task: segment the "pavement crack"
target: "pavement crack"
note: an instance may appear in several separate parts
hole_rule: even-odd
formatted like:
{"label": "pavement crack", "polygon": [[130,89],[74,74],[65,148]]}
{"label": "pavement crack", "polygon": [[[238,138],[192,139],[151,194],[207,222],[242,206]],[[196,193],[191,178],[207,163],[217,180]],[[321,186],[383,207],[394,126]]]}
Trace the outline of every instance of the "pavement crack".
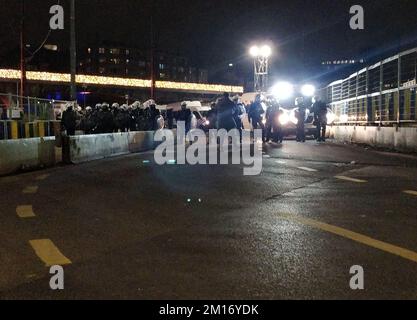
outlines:
{"label": "pavement crack", "polygon": [[324,181],[328,179],[327,177],[319,179],[318,179],[314,181],[311,183],[301,186],[279,194],[273,195],[269,197],[264,199],[262,202],[266,202],[277,199],[277,198],[282,197],[288,194],[302,189],[307,188],[317,183],[323,182]]}

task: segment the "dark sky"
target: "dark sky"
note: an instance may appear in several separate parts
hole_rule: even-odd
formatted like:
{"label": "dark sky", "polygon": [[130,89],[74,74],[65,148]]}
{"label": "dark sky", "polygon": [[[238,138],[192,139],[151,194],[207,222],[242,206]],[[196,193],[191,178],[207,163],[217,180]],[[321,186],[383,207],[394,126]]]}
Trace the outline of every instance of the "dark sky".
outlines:
{"label": "dark sky", "polygon": [[[274,57],[272,61],[272,72],[278,78],[293,77],[298,78],[311,76],[309,66],[319,64],[321,60],[365,57],[372,57],[396,49],[400,45],[405,47],[417,39],[417,0],[290,0],[286,1],[238,0],[171,0],[142,1],[132,0],[77,0],[77,38],[79,46],[92,46],[102,41],[117,42],[131,47],[148,48],[150,41],[150,14],[153,9],[156,44],[159,49],[180,53],[190,58],[194,64],[221,70],[231,62],[250,71],[251,61],[247,54],[249,46],[254,42],[270,41],[274,47]],[[27,18],[27,41],[33,45],[40,44],[48,31],[49,7],[59,0],[26,0]],[[3,58],[8,46],[18,45],[18,32],[19,5],[22,0],[0,0],[0,6],[2,14],[0,33],[1,46],[0,51],[0,59]],[[349,27],[349,7],[354,4],[361,4],[365,10],[365,31],[352,31]],[[68,0],[60,0],[66,9],[66,31],[53,31],[48,42],[69,45],[69,19]]]}

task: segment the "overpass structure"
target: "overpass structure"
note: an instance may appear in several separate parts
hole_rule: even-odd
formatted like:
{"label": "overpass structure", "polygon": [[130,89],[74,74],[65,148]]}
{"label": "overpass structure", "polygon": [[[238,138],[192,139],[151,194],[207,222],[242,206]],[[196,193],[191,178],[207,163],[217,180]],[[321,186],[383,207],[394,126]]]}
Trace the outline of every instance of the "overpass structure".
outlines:
{"label": "overpass structure", "polygon": [[[241,94],[244,90],[242,86],[236,86],[216,84],[191,83],[167,81],[155,81],[155,88],[161,90],[173,92],[199,93],[204,94],[218,94],[224,92],[228,92],[234,94]],[[142,89],[151,88],[152,83],[151,80],[144,79],[130,78],[110,77],[90,75],[84,75],[80,74],[76,76],[76,81],[77,85],[84,86],[89,85],[101,87],[114,87],[136,89]],[[71,74],[61,73],[30,71],[26,71],[26,81],[34,83],[65,84],[70,84]],[[12,69],[0,69],[0,81],[16,81],[20,80],[21,76],[20,70]]]}
{"label": "overpass structure", "polygon": [[345,79],[335,81],[323,89],[322,95],[329,104],[337,116],[339,124],[385,125],[394,124],[416,124],[417,97],[416,92],[417,84],[416,80],[417,76],[417,48],[414,48],[383,60],[360,70]]}
{"label": "overpass structure", "polygon": [[335,125],[330,128],[330,136],[345,142],[353,142],[410,152],[417,152],[417,48],[413,48],[390,57],[360,70],[345,79],[334,81],[322,90],[321,95],[327,102],[336,115]]}

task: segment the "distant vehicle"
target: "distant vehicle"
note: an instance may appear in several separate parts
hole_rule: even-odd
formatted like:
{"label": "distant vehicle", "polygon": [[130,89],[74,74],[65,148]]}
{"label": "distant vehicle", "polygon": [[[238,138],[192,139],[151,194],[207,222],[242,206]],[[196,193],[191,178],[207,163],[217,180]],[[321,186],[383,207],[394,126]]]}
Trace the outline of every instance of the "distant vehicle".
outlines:
{"label": "distant vehicle", "polygon": [[[283,114],[280,117],[279,121],[282,127],[283,127],[284,137],[294,135],[296,134],[296,129],[298,122],[298,120],[295,115],[299,108],[295,107],[283,108],[280,109],[283,110]],[[305,127],[305,131],[307,136],[314,136],[316,133],[316,126],[314,122],[314,114],[308,107],[306,110]],[[327,121],[330,126],[335,120],[335,116],[332,110],[328,107]]]}

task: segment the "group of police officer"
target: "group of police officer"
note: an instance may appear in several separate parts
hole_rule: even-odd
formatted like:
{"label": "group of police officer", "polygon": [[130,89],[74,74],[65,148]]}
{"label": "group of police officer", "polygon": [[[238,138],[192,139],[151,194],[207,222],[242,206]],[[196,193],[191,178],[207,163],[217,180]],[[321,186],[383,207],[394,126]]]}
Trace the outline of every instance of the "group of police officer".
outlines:
{"label": "group of police officer", "polygon": [[[263,141],[266,142],[272,141],[282,143],[284,136],[284,129],[280,119],[284,112],[283,108],[276,99],[270,99],[266,101],[267,108],[265,112],[262,102],[262,98],[260,94],[255,96],[255,101],[251,103],[248,109],[248,118],[254,129],[263,129]],[[321,101],[320,97],[315,96],[310,110],[314,115],[313,125],[314,124],[316,128],[315,138],[319,142],[324,142],[327,123],[327,107],[325,103]],[[303,97],[298,97],[295,101],[296,108],[294,112],[294,115],[297,121],[296,128],[296,142],[306,142],[305,127],[307,107]],[[265,125],[263,118],[264,113],[265,115]]]}
{"label": "group of police officer", "polygon": [[160,112],[156,107],[155,103],[151,101],[148,105],[144,105],[139,102],[136,102],[131,105],[114,103],[111,106],[107,103],[98,104],[94,107],[87,107],[83,109],[79,107],[75,108],[70,103],[62,114],[61,123],[62,131],[66,131],[67,135],[74,135],[76,130],[80,130],[87,134],[95,134],[134,131],[145,131],[158,129],[158,119],[160,116]]}
{"label": "group of police officer", "polygon": [[[155,131],[161,126],[158,122],[161,118],[161,114],[154,101],[151,100],[144,104],[137,101],[131,105],[120,105],[116,103],[110,105],[106,103],[98,104],[93,108],[89,107],[83,109],[79,107],[74,109],[71,103],[63,113],[61,121],[62,130],[66,130],[67,135],[74,135],[76,130],[81,130],[86,134],[94,134],[133,131]],[[212,128],[229,130],[238,129],[241,134],[244,127],[243,118],[247,113],[249,121],[254,129],[262,129],[264,142],[272,141],[282,143],[284,136],[284,128],[279,118],[284,114],[284,109],[277,100],[273,99],[266,101],[267,108],[265,112],[261,94],[256,95],[255,99],[250,105],[246,106],[241,102],[238,96],[231,98],[227,92],[217,102],[212,104],[212,109],[208,114],[207,119]],[[314,114],[314,124],[316,128],[316,140],[324,143],[327,123],[327,105],[315,96],[310,111]],[[296,142],[306,142],[305,126],[307,107],[304,98],[300,97],[295,99],[295,116],[297,120],[296,129]],[[166,112],[167,127],[172,129],[174,120],[185,122],[186,133],[190,130],[192,113],[185,102],[182,102],[180,111],[175,113],[171,109]]]}

